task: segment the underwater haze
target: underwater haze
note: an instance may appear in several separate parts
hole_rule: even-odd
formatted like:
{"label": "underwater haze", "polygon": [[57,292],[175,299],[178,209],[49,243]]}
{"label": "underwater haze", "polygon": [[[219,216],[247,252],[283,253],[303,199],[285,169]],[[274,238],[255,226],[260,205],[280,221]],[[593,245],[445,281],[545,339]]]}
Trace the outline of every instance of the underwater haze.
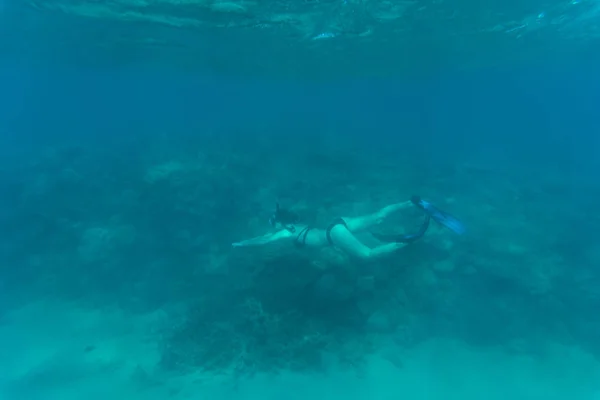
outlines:
{"label": "underwater haze", "polygon": [[[149,399],[264,400],[327,399],[420,400],[539,399],[600,400],[600,117],[599,1],[595,0],[498,2],[307,0],[166,0],[93,2],[88,0],[0,0],[0,398],[10,400]],[[415,194],[427,202],[409,201]]]}

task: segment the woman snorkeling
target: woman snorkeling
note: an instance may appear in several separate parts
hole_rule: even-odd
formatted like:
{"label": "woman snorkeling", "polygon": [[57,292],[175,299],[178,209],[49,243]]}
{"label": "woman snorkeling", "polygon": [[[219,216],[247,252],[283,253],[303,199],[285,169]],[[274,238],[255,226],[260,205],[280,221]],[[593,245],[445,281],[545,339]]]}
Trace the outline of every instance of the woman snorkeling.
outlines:
{"label": "woman snorkeling", "polygon": [[[463,234],[465,230],[464,225],[457,219],[451,215],[442,211],[428,202],[414,195],[410,200],[386,206],[373,214],[357,217],[349,217],[337,218],[325,229],[316,228],[299,222],[297,215],[287,210],[280,208],[278,203],[274,212],[269,221],[276,231],[265,235],[233,243],[233,247],[260,246],[275,242],[288,242],[299,247],[312,247],[335,246],[351,256],[364,260],[377,258],[392,253],[424,236],[429,226],[431,219],[458,234]],[[384,244],[372,248],[367,246],[357,239],[354,234],[363,231],[367,231],[380,223],[391,214],[413,206],[415,206],[424,212],[424,220],[417,232],[410,234],[392,235],[371,234]]]}

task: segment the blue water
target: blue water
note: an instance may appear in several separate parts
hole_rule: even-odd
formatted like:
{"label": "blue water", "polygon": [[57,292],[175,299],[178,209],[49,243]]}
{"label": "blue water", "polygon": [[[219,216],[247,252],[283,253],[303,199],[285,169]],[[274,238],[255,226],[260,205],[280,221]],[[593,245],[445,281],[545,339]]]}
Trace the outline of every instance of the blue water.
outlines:
{"label": "blue water", "polygon": [[3,130],[21,137],[32,135],[36,142],[42,137],[79,135],[82,130],[94,137],[122,136],[131,126],[148,131],[145,136],[167,130],[221,130],[225,133],[263,124],[278,125],[290,135],[332,123],[336,130],[355,137],[377,135],[386,143],[408,143],[426,157],[446,157],[442,149],[452,148],[452,158],[474,157],[474,153],[491,152],[534,162],[567,159],[574,164],[593,162],[598,140],[592,133],[599,128],[594,106],[600,101],[600,79],[596,73],[597,63],[535,66],[431,77],[415,80],[351,80],[332,84],[283,81],[229,79],[225,77],[184,74],[141,67],[111,69],[37,68],[27,65],[4,63],[2,70],[3,92],[1,113]]}
{"label": "blue water", "polygon": [[[346,78],[330,82],[285,78],[234,77],[145,64],[87,66],[27,61],[6,57],[0,60],[0,255],[0,337],[4,345],[0,359],[0,392],[5,399],[138,398],[274,399],[315,398],[506,399],[600,399],[599,245],[597,239],[600,193],[600,87],[599,64],[585,55],[564,62],[519,64],[457,72],[387,78]],[[470,231],[460,239],[437,227],[424,242],[372,263],[357,263],[331,247],[315,254],[293,249],[236,251],[230,243],[269,231],[267,220],[278,197],[314,225],[324,225],[338,216],[371,212],[417,192],[464,219]],[[411,215],[384,227],[396,230],[396,223],[413,223]]]}

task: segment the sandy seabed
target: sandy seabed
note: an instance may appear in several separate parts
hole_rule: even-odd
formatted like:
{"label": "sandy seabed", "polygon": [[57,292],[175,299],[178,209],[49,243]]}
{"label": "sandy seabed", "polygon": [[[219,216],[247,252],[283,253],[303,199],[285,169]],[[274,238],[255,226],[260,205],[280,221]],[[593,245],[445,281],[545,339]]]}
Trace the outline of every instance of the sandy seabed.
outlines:
{"label": "sandy seabed", "polygon": [[[163,399],[248,400],[367,399],[371,400],[452,399],[539,399],[600,400],[600,362],[576,347],[553,346],[541,357],[510,355],[499,349],[474,348],[448,339],[431,340],[409,350],[383,349],[381,356],[375,354],[361,372],[331,369],[328,373],[305,375],[287,373],[240,378],[225,374],[214,376],[199,373],[180,375],[165,372],[158,368],[160,326],[168,322],[165,314],[160,312],[143,316],[128,315],[114,309],[87,310],[51,301],[43,301],[6,313],[0,321],[0,400],[106,400]],[[402,362],[390,362],[389,351],[398,351]]]}

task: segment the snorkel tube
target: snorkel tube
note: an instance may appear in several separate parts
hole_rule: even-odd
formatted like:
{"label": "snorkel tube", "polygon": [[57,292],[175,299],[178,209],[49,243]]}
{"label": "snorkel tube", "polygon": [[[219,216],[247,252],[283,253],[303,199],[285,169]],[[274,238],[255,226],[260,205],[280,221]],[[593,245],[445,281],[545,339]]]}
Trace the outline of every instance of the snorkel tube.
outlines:
{"label": "snorkel tube", "polygon": [[277,224],[281,224],[284,228],[293,233],[296,229],[293,225],[297,223],[299,217],[294,213],[288,210],[282,209],[281,210],[280,206],[278,201],[274,212],[269,219],[269,222],[272,227],[277,227]]}

